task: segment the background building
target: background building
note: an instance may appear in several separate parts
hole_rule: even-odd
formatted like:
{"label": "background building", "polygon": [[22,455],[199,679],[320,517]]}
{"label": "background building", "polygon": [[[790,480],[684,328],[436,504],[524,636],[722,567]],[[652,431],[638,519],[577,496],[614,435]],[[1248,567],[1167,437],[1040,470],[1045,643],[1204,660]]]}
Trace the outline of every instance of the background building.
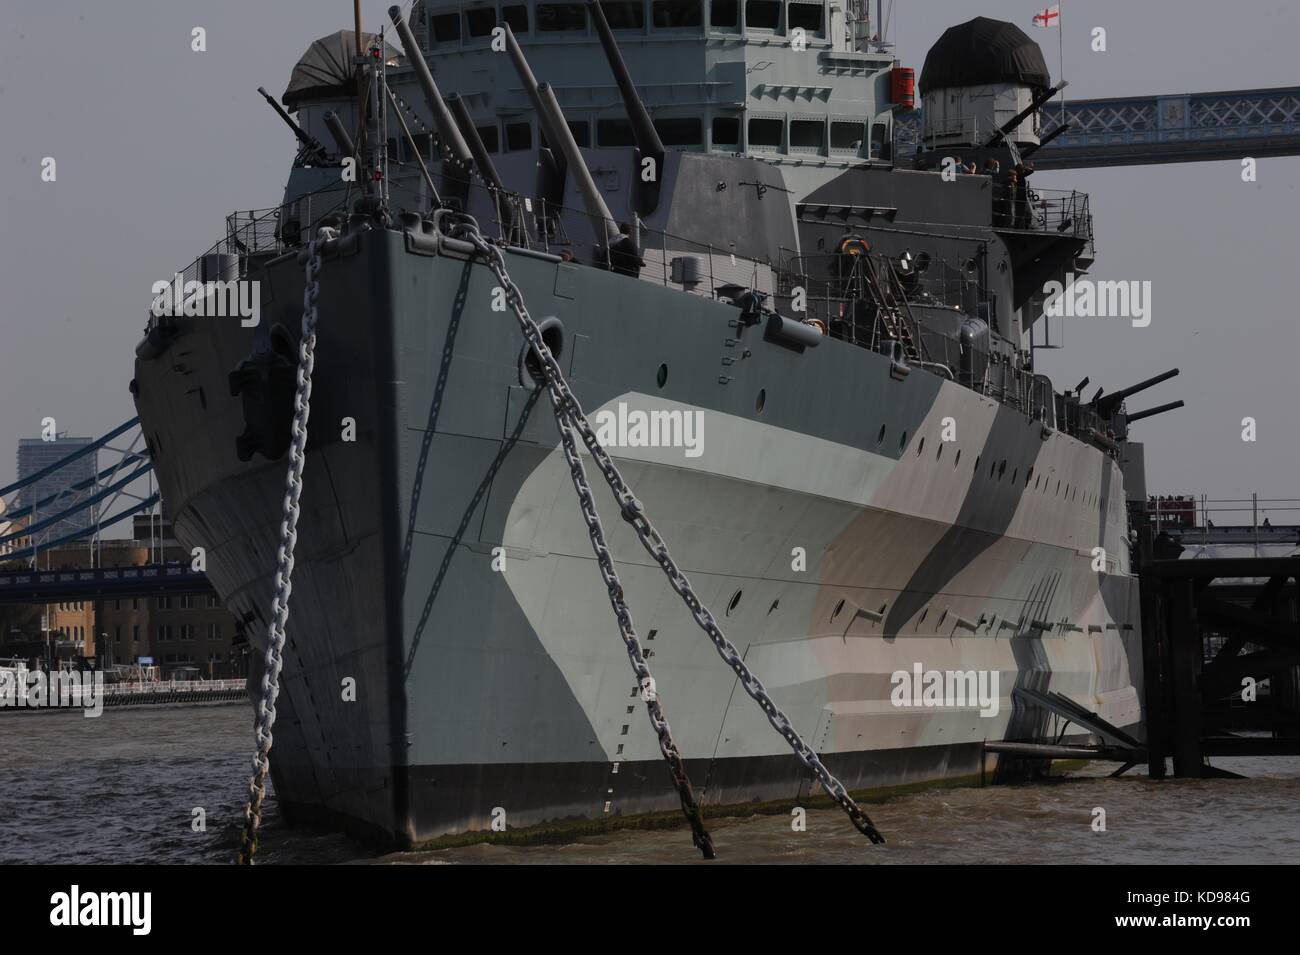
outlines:
{"label": "background building", "polygon": [[[38,504],[36,512],[32,515],[32,523],[38,523],[43,515],[38,503],[54,495],[62,495],[57,502],[45,506],[46,513],[51,514],[65,509],[72,504],[77,493],[68,491],[72,486],[84,481],[92,480],[97,472],[97,451],[91,451],[21,490],[17,498],[19,508]],[[17,455],[17,478],[23,480],[93,442],[93,438],[59,435],[54,439],[20,438]],[[58,540],[70,534],[84,532],[89,536],[93,529],[93,508],[87,508],[33,534],[35,541],[40,544]],[[93,493],[93,487],[79,492],[83,497]]]}
{"label": "background building", "polygon": [[[39,617],[45,615],[57,657],[64,659],[79,657],[93,658],[100,667],[143,662],[160,666],[164,679],[181,667],[195,667],[204,678],[230,678],[247,676],[248,646],[241,627],[213,593],[135,596],[62,601],[33,607],[16,634],[0,635],[31,647],[42,646]],[[102,540],[92,548],[87,542],[71,542],[42,553],[40,563],[53,569],[126,566],[162,563],[189,563],[192,555],[171,537],[171,528],[164,513],[135,516],[132,540]]]}

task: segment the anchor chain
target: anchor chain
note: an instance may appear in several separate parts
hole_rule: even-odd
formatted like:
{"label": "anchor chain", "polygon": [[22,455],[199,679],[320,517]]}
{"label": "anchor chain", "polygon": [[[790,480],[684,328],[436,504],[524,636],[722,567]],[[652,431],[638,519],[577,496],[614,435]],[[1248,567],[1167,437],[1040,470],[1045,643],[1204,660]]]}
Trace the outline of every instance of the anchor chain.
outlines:
{"label": "anchor chain", "polygon": [[525,335],[546,361],[546,384],[555,412],[563,450],[603,581],[650,721],[680,800],[683,813],[691,827],[693,840],[705,859],[717,858],[711,837],[707,831],[686,770],[658,698],[658,691],[646,661],[614,562],[605,540],[603,527],[565,409],[564,396],[567,386],[536,325],[528,314],[520,296],[506,272],[499,253],[493,258],[495,247],[487,244],[475,228],[466,238],[487,255],[492,268],[525,329]]}
{"label": "anchor chain", "polygon": [[[770,723],[785,740],[801,763],[818,778],[823,787],[847,815],[854,826],[874,844],[884,843],[884,837],[838,779],[826,768],[815,751],[805,742],[767,692],[761,681],[748,669],[735,646],[730,643],[671,556],[666,545],[605,449],[600,445],[578,401],[526,307],[520,292],[508,276],[502,251],[483,238],[472,221],[461,221],[452,228],[454,237],[470,242],[484,258],[499,282],[529,344],[540,359],[565,446],[565,455],[587,519],[583,490],[590,497],[580,459],[568,451],[572,438],[568,426],[575,428],[620,505],[622,518],[632,525],[643,547],[657,562],[701,629],[708,635],[722,659],[735,672],[747,694],[759,704]],[[605,560],[612,562],[597,520],[587,524],[606,582]],[[609,593],[622,627],[624,625],[614,589]],[[621,602],[622,592],[620,586],[617,597]]]}
{"label": "anchor chain", "polygon": [[306,257],[302,323],[288,469],[286,479],[271,624],[269,628],[255,736],[257,747],[252,763],[253,771],[249,781],[249,800],[245,807],[245,824],[237,860],[239,864],[251,865],[258,846],[257,835],[260,824],[272,743],[286,626],[288,620],[301,492],[316,345],[317,304],[322,243],[333,235],[333,230],[323,227],[316,238],[310,241]]}

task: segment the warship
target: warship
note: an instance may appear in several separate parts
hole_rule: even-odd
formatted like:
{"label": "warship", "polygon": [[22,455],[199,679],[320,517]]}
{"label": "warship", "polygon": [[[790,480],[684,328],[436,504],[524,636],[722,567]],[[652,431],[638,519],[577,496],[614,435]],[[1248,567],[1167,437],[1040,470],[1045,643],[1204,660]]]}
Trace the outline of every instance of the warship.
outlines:
{"label": "warship", "polygon": [[[448,0],[391,9],[383,31],[343,30],[310,44],[276,107],[298,150],[279,206],[230,216],[225,236],[177,277],[212,297],[227,283],[258,283],[256,324],[197,308],[154,309],[137,350],[131,390],[177,539],[203,552],[208,576],[260,658],[268,643],[282,557],[287,468],[300,450],[290,615],[283,647],[270,774],[288,822],[322,824],[400,848],[493,828],[625,819],[677,808],[683,771],[703,809],[812,798],[828,790],[826,777],[789,752],[795,733],[848,792],[973,777],[985,769],[985,742],[1050,740],[1050,712],[1030,702],[1050,693],[1118,729],[1142,726],[1139,617],[1124,482],[1141,481],[1140,447],[1128,441],[1124,398],[1152,382],[1087,399],[1035,372],[1033,334],[1052,284],[1086,272],[1095,254],[1087,196],[1028,186],[1054,86],[1040,49],[1015,25],[980,17],[947,30],[929,51],[919,78],[895,58],[865,0]],[[672,577],[596,457],[546,399],[562,381],[671,554]],[[994,700],[899,706],[896,673],[990,674]],[[660,725],[637,714],[646,699],[660,704],[682,765],[665,773]],[[729,667],[678,585],[683,578],[738,657]],[[923,120],[915,150],[896,154],[894,122],[920,104]],[[305,311],[311,313],[309,428],[301,406]],[[771,705],[755,705],[735,662],[760,679]],[[597,476],[585,501],[573,492],[575,461]],[[772,732],[776,708],[796,733]],[[536,337],[520,335],[523,302]]]}

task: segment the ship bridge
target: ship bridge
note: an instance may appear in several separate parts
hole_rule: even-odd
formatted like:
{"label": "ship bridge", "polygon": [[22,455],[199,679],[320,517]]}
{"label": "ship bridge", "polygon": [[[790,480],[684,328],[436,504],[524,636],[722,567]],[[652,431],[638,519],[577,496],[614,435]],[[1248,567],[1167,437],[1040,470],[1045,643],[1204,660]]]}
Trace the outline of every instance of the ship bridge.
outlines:
{"label": "ship bridge", "polygon": [[[894,111],[911,106],[910,93],[893,103],[895,58],[889,53],[869,52],[866,0],[602,0],[601,4],[640,95],[665,146],[679,150],[751,154],[779,164],[843,167],[892,157]],[[527,152],[542,142],[542,132],[527,95],[492,33],[501,24],[510,25],[536,74],[550,84],[580,148],[634,146],[633,132],[605,59],[587,3],[528,0],[416,0],[408,20],[440,88],[463,99],[489,153]],[[342,90],[334,102],[284,96],[310,134],[329,142],[322,114],[332,109],[351,127],[350,100]],[[401,69],[389,74],[400,83]]]}

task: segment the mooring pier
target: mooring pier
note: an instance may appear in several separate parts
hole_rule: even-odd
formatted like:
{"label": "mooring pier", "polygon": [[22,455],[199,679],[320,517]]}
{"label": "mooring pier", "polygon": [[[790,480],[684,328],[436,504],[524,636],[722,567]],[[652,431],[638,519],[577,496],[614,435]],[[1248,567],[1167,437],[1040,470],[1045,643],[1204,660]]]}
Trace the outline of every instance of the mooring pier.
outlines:
{"label": "mooring pier", "polygon": [[[1300,755],[1300,617],[1297,600],[1297,580],[1300,573],[1300,527],[1291,522],[1274,526],[1267,514],[1300,513],[1300,500],[1220,502],[1162,498],[1149,501],[1134,514],[1138,535],[1136,568],[1141,592],[1147,764],[1151,778],[1164,778],[1171,759],[1174,777],[1193,778],[1227,773],[1205,762],[1212,757]],[[1215,524],[1212,516],[1238,515],[1250,512],[1250,523]]]}

